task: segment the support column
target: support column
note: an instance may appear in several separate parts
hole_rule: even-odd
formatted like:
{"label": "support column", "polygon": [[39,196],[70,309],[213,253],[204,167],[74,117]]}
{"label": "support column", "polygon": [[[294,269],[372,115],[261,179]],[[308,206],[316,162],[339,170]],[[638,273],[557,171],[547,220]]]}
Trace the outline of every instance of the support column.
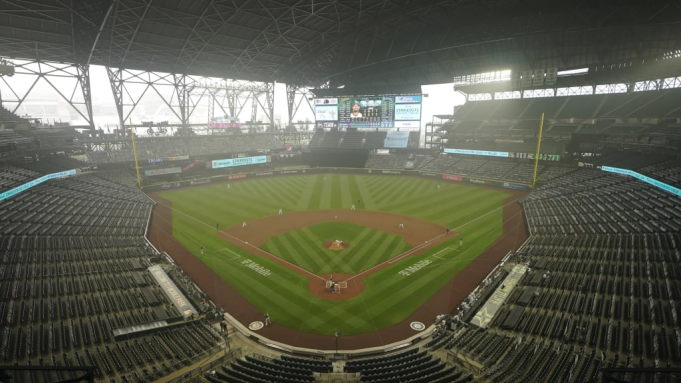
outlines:
{"label": "support column", "polygon": [[180,112],[180,118],[182,127],[184,128],[188,127],[188,118],[189,114],[188,107],[188,94],[186,80],[186,75],[182,74],[173,74],[175,90],[177,96]]}
{"label": "support column", "polygon": [[119,131],[123,133],[123,136],[128,135],[125,126],[126,122],[125,121],[123,103],[123,89],[122,70],[121,68],[115,69],[106,66],[108,76],[114,99],[117,111],[119,122]]}
{"label": "support column", "polygon": [[214,117],[215,111],[215,102],[214,98],[211,93],[211,95],[208,99],[208,125],[212,122],[214,122],[215,116]]}
{"label": "support column", "polygon": [[95,127],[94,125],[92,104],[90,83],[89,74],[89,65],[85,64],[75,64],[77,71],[77,78],[79,82],[83,95],[85,108],[87,115],[87,120],[92,131]]}
{"label": "support column", "polygon": [[267,112],[269,114],[270,122],[270,132],[275,132],[274,109],[274,96],[275,86],[276,82],[267,82],[266,101],[266,105],[268,109]]}
{"label": "support column", "polygon": [[252,92],[251,91],[252,102],[251,121],[254,124],[257,120],[258,102],[257,97],[258,97],[256,93]]}
{"label": "support column", "polygon": [[287,129],[291,128],[293,124],[294,113],[295,97],[298,86],[290,84],[286,84],[287,103],[288,113],[288,124]]}

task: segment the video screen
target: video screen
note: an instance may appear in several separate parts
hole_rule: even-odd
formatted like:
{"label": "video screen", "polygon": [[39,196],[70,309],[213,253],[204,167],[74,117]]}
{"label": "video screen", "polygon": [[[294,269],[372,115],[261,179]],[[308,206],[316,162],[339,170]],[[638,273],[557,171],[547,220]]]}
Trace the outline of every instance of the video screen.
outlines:
{"label": "video screen", "polygon": [[421,95],[412,95],[386,96],[348,96],[337,98],[320,98],[315,100],[315,112],[317,127],[330,127],[344,129],[350,128],[361,129],[392,129],[396,128],[419,129],[421,117]]}

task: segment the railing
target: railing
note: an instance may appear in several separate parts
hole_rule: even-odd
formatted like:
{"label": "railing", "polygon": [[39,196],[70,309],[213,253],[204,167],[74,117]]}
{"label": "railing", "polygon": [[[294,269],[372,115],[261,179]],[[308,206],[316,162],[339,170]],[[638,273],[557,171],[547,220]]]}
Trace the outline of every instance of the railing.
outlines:
{"label": "railing", "polygon": [[[241,358],[242,354],[241,348],[238,348],[227,352],[220,357],[213,360],[206,364],[201,365],[176,378],[166,381],[169,383],[175,383],[191,381],[194,378],[200,375],[202,375],[214,369],[219,366],[224,365],[233,360]],[[203,354],[204,353],[197,355],[197,357]]]}

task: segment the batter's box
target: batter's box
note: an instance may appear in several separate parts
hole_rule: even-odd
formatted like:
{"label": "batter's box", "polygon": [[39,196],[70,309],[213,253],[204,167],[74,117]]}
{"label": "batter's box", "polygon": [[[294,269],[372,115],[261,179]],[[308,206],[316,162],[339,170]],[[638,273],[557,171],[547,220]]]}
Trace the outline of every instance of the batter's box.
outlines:
{"label": "batter's box", "polygon": [[[340,293],[343,289],[347,289],[347,282],[340,282],[334,284],[334,293]],[[326,281],[325,284],[326,289],[330,289],[333,282],[329,281]]]}

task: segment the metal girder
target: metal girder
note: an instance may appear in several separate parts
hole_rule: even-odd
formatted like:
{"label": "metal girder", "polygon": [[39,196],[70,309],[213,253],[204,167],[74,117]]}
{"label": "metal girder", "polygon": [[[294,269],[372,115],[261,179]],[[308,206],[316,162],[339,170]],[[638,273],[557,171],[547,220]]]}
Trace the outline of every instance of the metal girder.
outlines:
{"label": "metal girder", "polygon": [[[257,113],[257,107],[260,106],[268,119],[270,123],[270,130],[271,132],[275,131],[274,110],[274,94],[275,82],[269,82],[264,84],[267,86],[265,91],[257,94],[253,92],[252,94],[253,98],[252,111],[252,122],[256,121]],[[261,101],[261,99],[264,95],[264,100]]]}
{"label": "metal girder", "polygon": [[122,67],[125,63],[131,47],[147,14],[154,0],[117,0],[113,12],[110,18],[111,22],[111,30],[109,38],[108,54],[106,58],[106,66]]}
{"label": "metal girder", "polygon": [[72,23],[71,21],[74,53],[74,63],[89,64],[94,52],[101,33],[114,6],[114,1],[110,0],[92,0],[84,1],[62,0],[57,0],[58,2],[71,11]]}
{"label": "metal girder", "polygon": [[77,78],[80,85],[84,100],[84,105],[86,109],[87,117],[86,119],[89,123],[91,130],[94,130],[94,124],[92,103],[91,94],[89,71],[89,64],[75,64],[78,74]]}
{"label": "metal girder", "polygon": [[[43,80],[85,120],[90,128],[94,129],[88,65],[59,63],[36,60],[31,60],[17,63],[15,60],[15,76],[11,78],[1,77],[2,82],[8,87],[13,98],[4,98],[3,103],[15,104],[12,113],[16,113],[19,108],[33,90],[38,81]],[[23,95],[18,94],[12,85],[13,81],[25,81],[25,76],[36,76],[28,89]],[[63,84],[64,79],[74,80],[69,84]],[[60,79],[61,83],[55,85],[55,79]]]}
{"label": "metal girder", "polygon": [[184,43],[179,55],[176,60],[175,67],[184,73],[193,66],[197,59],[212,41],[224,25],[229,23],[238,15],[238,11],[246,5],[249,1],[244,1],[240,3],[230,0],[210,0],[197,20]]}
{"label": "metal girder", "polygon": [[307,87],[291,84],[287,84],[286,87],[287,96],[288,116],[288,125],[291,126],[293,125],[294,119],[299,109],[303,102],[308,106],[310,111],[314,114],[314,108],[310,102],[309,98],[314,97]]}
{"label": "metal girder", "polygon": [[[177,74],[173,74],[175,92],[179,106],[180,115],[179,115],[181,123],[183,128],[187,127],[189,114],[189,110],[188,106],[189,100],[187,82],[187,76],[183,74],[179,75]],[[172,107],[169,103],[168,105],[172,110]],[[165,100],[166,99],[162,97]]]}
{"label": "metal girder", "polygon": [[117,69],[106,67],[108,76],[116,107],[119,121],[119,129],[123,132],[123,135],[127,135],[126,134],[125,124],[126,116],[124,116],[123,97],[124,86],[122,78],[122,69],[119,68]]}

